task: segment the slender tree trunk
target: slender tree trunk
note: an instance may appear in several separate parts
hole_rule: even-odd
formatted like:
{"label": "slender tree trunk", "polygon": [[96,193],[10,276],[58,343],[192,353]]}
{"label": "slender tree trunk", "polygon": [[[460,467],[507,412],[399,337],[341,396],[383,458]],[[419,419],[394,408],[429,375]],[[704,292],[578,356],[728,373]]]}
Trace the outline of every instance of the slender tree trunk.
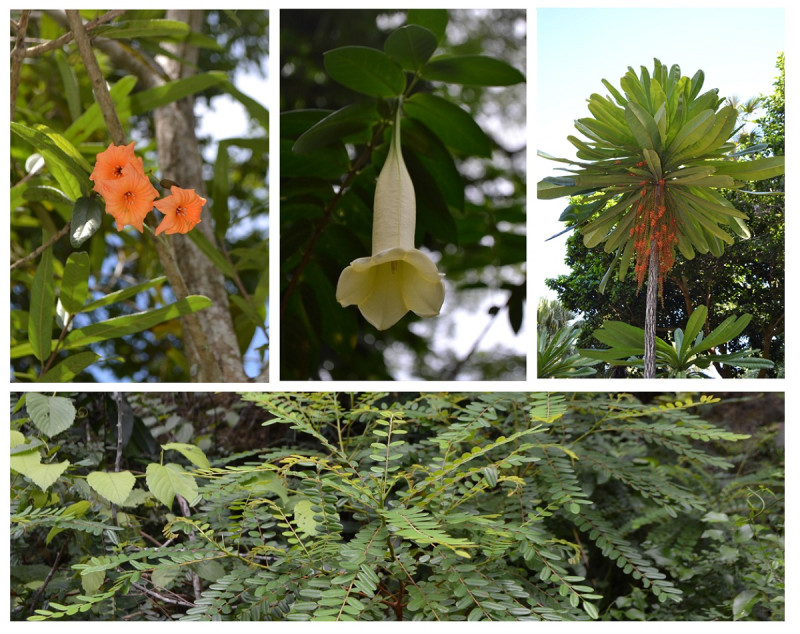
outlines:
{"label": "slender tree trunk", "polygon": [[658,296],[658,286],[659,266],[658,257],[654,241],[651,248],[648,270],[648,277],[646,301],[644,361],[644,378],[656,378],[656,348],[655,344],[656,334],[656,312]]}
{"label": "slender tree trunk", "polygon": [[[224,276],[187,237],[172,241],[173,251],[188,293],[205,295],[213,301],[212,306],[194,315],[202,332],[202,337],[193,337],[190,320],[183,318],[185,351],[193,372],[192,380],[203,382],[242,382],[247,381],[230,313]],[[201,154],[195,133],[194,100],[190,97],[155,110],[154,119],[161,175],[177,183],[184,188],[195,189],[199,195],[205,196]],[[164,42],[163,47],[178,57],[159,56],[155,59],[172,80],[195,74],[192,65],[198,59],[197,48],[181,43]],[[183,10],[168,10],[166,18],[188,23],[193,31],[199,31],[203,21],[203,11]],[[206,206],[201,214],[202,222],[193,230],[202,232],[211,242],[215,243],[211,214]],[[180,63],[180,59],[186,60],[188,64]]]}

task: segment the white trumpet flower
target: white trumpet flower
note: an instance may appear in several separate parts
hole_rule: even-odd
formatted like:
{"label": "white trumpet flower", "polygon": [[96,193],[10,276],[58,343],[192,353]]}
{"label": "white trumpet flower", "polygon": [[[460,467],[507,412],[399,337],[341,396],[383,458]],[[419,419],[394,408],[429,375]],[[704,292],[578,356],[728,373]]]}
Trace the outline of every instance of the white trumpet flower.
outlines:
{"label": "white trumpet flower", "polygon": [[337,285],[336,298],[344,306],[357,305],[365,319],[379,330],[384,330],[395,324],[410,310],[422,317],[431,317],[439,314],[444,298],[444,286],[436,265],[426,253],[414,247],[416,212],[414,188],[402,156],[400,137],[400,106],[398,105],[395,126],[387,158],[378,178],[375,195],[371,256],[356,259],[342,271]]}

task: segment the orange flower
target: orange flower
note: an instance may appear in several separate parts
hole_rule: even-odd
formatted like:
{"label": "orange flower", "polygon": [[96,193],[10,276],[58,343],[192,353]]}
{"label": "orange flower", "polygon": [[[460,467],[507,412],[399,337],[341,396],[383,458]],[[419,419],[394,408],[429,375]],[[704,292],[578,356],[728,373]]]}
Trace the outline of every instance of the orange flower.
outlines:
{"label": "orange flower", "polygon": [[110,144],[106,150],[97,154],[97,160],[93,171],[89,178],[94,182],[93,190],[105,197],[105,187],[108,182],[122,178],[123,170],[127,165],[131,164],[135,170],[144,175],[143,160],[135,155],[134,150],[135,141],[126,146]]}
{"label": "orange flower", "polygon": [[121,230],[125,225],[130,225],[142,232],[144,218],[154,206],[154,201],[159,195],[148,179],[133,163],[129,163],[121,169],[120,177],[112,180],[105,181],[103,195],[106,202],[106,212],[115,217],[117,230]]}
{"label": "orange flower", "polygon": [[155,207],[165,215],[155,232],[156,236],[163,232],[169,234],[180,233],[185,234],[201,221],[200,217],[203,206],[207,200],[197,195],[194,189],[185,189],[175,186],[170,186],[171,195],[155,202]]}

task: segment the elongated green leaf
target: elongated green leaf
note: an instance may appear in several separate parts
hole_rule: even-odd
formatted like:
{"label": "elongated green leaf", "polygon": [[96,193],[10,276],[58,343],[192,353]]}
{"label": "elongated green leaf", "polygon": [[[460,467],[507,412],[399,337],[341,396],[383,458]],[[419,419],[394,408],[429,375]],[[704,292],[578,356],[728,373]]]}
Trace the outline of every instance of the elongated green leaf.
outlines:
{"label": "elongated green leaf", "polygon": [[164,276],[160,276],[146,282],[132,286],[128,288],[108,294],[97,300],[91,302],[83,307],[83,312],[89,312],[111,304],[123,301],[140,293],[163,284],[168,279]]}
{"label": "elongated green leaf", "polygon": [[28,338],[33,354],[43,364],[51,354],[51,339],[55,302],[55,297],[52,258],[52,248],[48,247],[43,253],[35,274],[31,289],[30,302],[30,308],[28,316]]}
{"label": "elongated green leaf", "polygon": [[479,156],[490,156],[492,148],[490,140],[483,131],[468,113],[450,101],[434,95],[423,93],[417,93],[404,102],[404,109],[409,116],[421,122],[447,146],[453,149],[467,154]]}
{"label": "elongated green leaf", "polygon": [[189,234],[191,239],[217,268],[225,275],[231,279],[236,279],[236,271],[232,264],[227,260],[218,247],[210,242],[202,233],[194,231]]}
{"label": "elongated green leaf", "polygon": [[703,305],[699,305],[692,313],[687,322],[686,329],[682,343],[679,346],[679,356],[684,359],[689,351],[693,342],[701,331],[705,323],[707,316],[707,308]]}
{"label": "elongated green leaf", "polygon": [[190,33],[189,25],[183,22],[165,19],[145,19],[143,20],[132,20],[116,22],[112,24],[100,26],[93,30],[93,36],[100,36],[111,39],[125,39],[150,37],[159,39],[182,40]]}
{"label": "elongated green leaf", "polygon": [[645,109],[635,102],[630,101],[627,105],[625,111],[625,117],[630,130],[642,148],[656,151],[661,147],[660,135],[655,120]]}
{"label": "elongated green leaf", "polygon": [[716,168],[716,174],[721,174],[728,175],[740,181],[755,181],[768,179],[784,174],[785,170],[785,156],[775,156],[773,157],[763,158],[750,161],[707,161],[702,164]]}
{"label": "elongated green leaf", "polygon": [[[70,125],[64,133],[64,137],[74,143],[78,143],[84,140],[94,132],[105,125],[98,105],[94,102],[81,116]],[[123,107],[123,103],[127,104],[129,94],[137,83],[137,78],[133,75],[126,75],[110,88],[109,92],[121,119],[123,119],[124,111],[130,112],[129,104]]]}
{"label": "elongated green leaf", "polygon": [[207,469],[210,468],[210,463],[204,452],[198,447],[191,444],[174,442],[161,445],[162,450],[172,450],[177,451],[195,465],[203,469]]}
{"label": "elongated green leaf", "polygon": [[435,58],[426,64],[421,74],[426,79],[466,85],[493,86],[507,86],[525,82],[525,77],[521,72],[506,62],[490,57],[479,55],[462,55],[458,56],[444,56]]}
{"label": "elongated green leaf", "polygon": [[391,98],[401,95],[405,89],[406,83],[405,76],[401,68],[385,53],[377,49],[360,46],[349,46],[331,50],[324,54],[324,66],[329,75],[337,82],[357,92],[371,96]]}
{"label": "elongated green leaf", "polygon": [[26,409],[35,427],[49,438],[53,437],[71,427],[77,414],[74,406],[69,398],[46,395],[32,392],[27,394],[26,401]]}
{"label": "elongated green leaf", "polygon": [[61,361],[36,380],[37,382],[46,383],[53,383],[66,382],[70,381],[82,371],[100,359],[100,356],[93,352],[89,351],[84,351],[69,356]]}
{"label": "elongated green leaf", "polygon": [[220,71],[209,71],[211,72],[194,75],[169,82],[163,85],[136,93],[130,99],[130,106],[131,114],[143,114],[179,100],[211,87],[224,83],[228,80],[227,75]]}
{"label": "elongated green leaf", "polygon": [[[224,237],[230,223],[230,214],[228,202],[228,196],[230,191],[229,178],[229,163],[228,144],[223,141],[218,144],[216,160],[214,166],[212,185],[212,200],[211,213],[214,219],[214,231],[217,236]],[[192,238],[196,234],[203,235],[199,232],[191,232]]]}
{"label": "elongated green leaf", "polygon": [[67,61],[66,56],[61,49],[54,51],[54,55],[64,89],[64,95],[66,99],[70,117],[72,121],[76,120],[81,114],[81,108],[79,88],[74,69]]}
{"label": "elongated green leaf", "polygon": [[88,474],[87,481],[91,488],[104,498],[113,504],[122,505],[131,493],[135,484],[135,477],[130,471],[112,472],[103,472],[95,471]]}
{"label": "elongated green leaf", "polygon": [[311,127],[298,138],[293,147],[293,151],[301,153],[310,153],[320,148],[334,144],[351,135],[363,132],[368,129],[380,119],[375,103],[370,101],[352,104],[330,114]]}
{"label": "elongated green leaf", "polygon": [[407,25],[392,32],[384,43],[384,51],[405,70],[417,71],[427,62],[436,49],[438,42],[433,32],[421,26],[415,25]]}
{"label": "elongated green leaf", "polygon": [[[88,176],[91,172],[91,166],[82,158],[77,150],[63,137],[58,136],[58,142],[52,137],[57,136],[50,130],[47,134],[43,130],[48,129],[44,126],[37,126],[43,129],[33,129],[15,122],[11,122],[11,131],[30,144],[44,156],[49,168],[53,170],[58,167],[64,170],[78,183],[82,185],[79,189],[88,188],[89,181]],[[75,192],[75,185],[69,184],[66,188],[59,178],[60,183],[70,196],[77,198],[81,191]],[[68,146],[72,149],[68,153],[63,148]]]}
{"label": "elongated green leaf", "polygon": [[22,194],[22,198],[27,201],[46,201],[58,205],[67,205],[71,207],[74,205],[74,201],[58,188],[50,186],[32,186],[25,188]]}
{"label": "elongated green leaf", "polygon": [[187,297],[167,306],[134,314],[117,317],[74,330],[65,337],[63,348],[68,350],[105,340],[133,334],[147,330],[158,324],[204,309],[211,305],[211,300],[203,296],[196,295]]}
{"label": "elongated green leaf", "polygon": [[198,489],[194,478],[179,465],[170,462],[165,465],[149,463],[146,470],[146,482],[149,489],[157,499],[170,508],[176,494],[183,496],[190,504],[198,497]]}
{"label": "elongated green leaf", "polygon": [[74,252],[69,255],[64,269],[59,296],[64,307],[70,314],[76,314],[80,312],[88,292],[88,283],[90,268],[89,255],[85,252]]}

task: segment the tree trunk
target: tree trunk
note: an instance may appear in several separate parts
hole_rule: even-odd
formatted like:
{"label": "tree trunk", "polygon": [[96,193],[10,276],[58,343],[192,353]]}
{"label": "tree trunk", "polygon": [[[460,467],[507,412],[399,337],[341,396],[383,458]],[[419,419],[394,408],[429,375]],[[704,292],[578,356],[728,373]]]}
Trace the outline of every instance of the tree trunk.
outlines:
{"label": "tree trunk", "polygon": [[648,277],[646,301],[644,353],[644,378],[656,378],[656,348],[655,344],[656,334],[656,312],[658,296],[658,275],[659,263],[654,240],[651,247],[648,270]]}
{"label": "tree trunk", "polygon": [[[224,276],[202,253],[186,235],[169,240],[180,277],[188,293],[205,295],[213,301],[212,306],[198,313],[183,318],[185,352],[191,369],[193,382],[242,382],[247,381],[230,312]],[[194,98],[188,97],[153,111],[161,176],[176,182],[183,188],[196,190],[199,195],[205,196],[201,154],[195,133]],[[197,48],[181,43],[164,42],[162,47],[176,55],[177,60],[162,55],[155,59],[172,80],[194,74],[191,64],[197,61]],[[195,10],[168,10],[166,18],[188,23],[193,31],[199,31],[202,24],[203,12]],[[202,232],[211,242],[215,243],[211,214],[207,205],[203,210],[200,224],[193,230]],[[164,259],[170,255],[159,252],[173,289],[180,289],[181,281],[175,279],[176,274]],[[185,59],[189,64],[183,65],[179,59]]]}

